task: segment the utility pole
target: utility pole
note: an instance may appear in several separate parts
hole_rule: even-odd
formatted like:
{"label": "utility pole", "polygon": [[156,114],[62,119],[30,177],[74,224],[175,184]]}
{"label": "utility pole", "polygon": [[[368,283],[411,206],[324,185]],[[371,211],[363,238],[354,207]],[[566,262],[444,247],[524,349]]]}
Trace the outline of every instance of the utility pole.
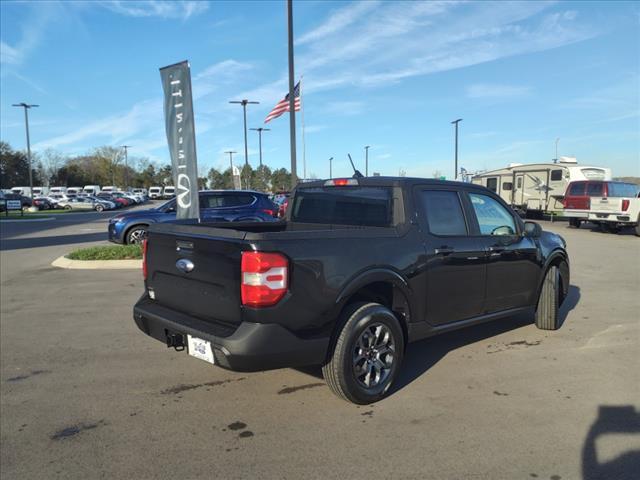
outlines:
{"label": "utility pole", "polygon": [[231,101],[228,103],[234,104],[238,104],[242,105],[243,109],[244,127],[244,139],[245,161],[245,166],[249,166],[248,159],[248,155],[247,132],[247,125],[246,106],[249,104],[260,104],[256,101],[250,101],[245,99],[238,101]]}
{"label": "utility pole", "polygon": [[330,172],[328,173],[330,173],[329,177],[330,179],[334,178],[332,176],[332,163],[333,157],[330,157],[329,160],[329,168]]}
{"label": "utility pole", "polygon": [[258,127],[260,128],[250,128],[250,130],[255,131],[257,131],[259,135],[259,164],[261,168],[263,164],[262,157],[262,143],[261,139],[263,130],[264,131],[270,131],[270,129],[268,128]]}
{"label": "utility pole", "polygon": [[125,157],[125,164],[124,177],[124,181],[125,185],[124,186],[125,191],[128,191],[129,184],[128,173],[128,148],[129,148],[133,147],[129,145],[124,145],[120,147],[124,149]]}
{"label": "utility pole", "polygon": [[554,163],[558,163],[559,162],[558,153],[558,144],[560,139],[558,136],[555,141],[555,156]]}
{"label": "utility pole", "polygon": [[454,180],[457,180],[458,176],[458,123],[464,119],[462,119],[461,118],[450,122],[455,125],[455,163]]}
{"label": "utility pole", "polygon": [[11,105],[15,107],[20,107],[24,108],[25,120],[26,131],[27,153],[28,164],[29,174],[29,183],[30,189],[29,196],[33,201],[33,185],[32,164],[31,160],[30,139],[29,129],[28,114],[28,109],[35,107],[39,107],[39,105],[33,104],[28,104],[24,102],[17,104]]}
{"label": "utility pole", "polygon": [[368,151],[370,147],[368,145],[364,147],[365,149],[365,177],[368,177]]}
{"label": "utility pole", "polygon": [[287,0],[288,39],[288,57],[289,79],[289,106],[290,128],[290,140],[291,162],[291,188],[293,189],[297,184],[297,167],[296,152],[295,111],[294,80],[294,49],[293,26],[293,15],[292,0]]}

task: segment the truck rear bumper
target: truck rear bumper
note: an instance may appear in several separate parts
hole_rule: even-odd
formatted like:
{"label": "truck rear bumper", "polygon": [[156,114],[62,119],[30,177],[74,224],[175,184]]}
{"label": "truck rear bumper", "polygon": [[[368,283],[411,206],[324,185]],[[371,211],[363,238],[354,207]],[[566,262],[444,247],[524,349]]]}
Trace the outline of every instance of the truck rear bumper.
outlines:
{"label": "truck rear bumper", "polygon": [[183,345],[187,345],[186,336],[188,334],[211,342],[216,365],[235,371],[255,371],[311,365],[319,365],[324,362],[329,344],[329,338],[302,339],[280,325],[244,322],[235,330],[190,317],[157,304],[144,294],[134,307],[134,320],[139,329],[148,335],[167,345],[167,336],[183,335],[184,339]]}

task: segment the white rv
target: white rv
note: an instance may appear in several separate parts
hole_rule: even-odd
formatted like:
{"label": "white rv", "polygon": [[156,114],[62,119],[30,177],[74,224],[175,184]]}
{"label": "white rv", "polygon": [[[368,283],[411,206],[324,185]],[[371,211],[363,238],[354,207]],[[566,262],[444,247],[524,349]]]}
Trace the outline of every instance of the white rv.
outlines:
{"label": "white rv", "polygon": [[99,185],[85,185],[83,189],[83,192],[90,195],[97,195],[101,190]]}
{"label": "white rv", "polygon": [[11,188],[11,193],[15,194],[16,195],[31,196],[29,195],[30,189],[30,187],[26,186],[21,186],[23,187],[17,186],[19,187],[15,187]]}
{"label": "white rv", "polygon": [[158,186],[153,186],[149,188],[149,197],[152,199],[158,199],[162,197],[162,187]]}
{"label": "white rv", "polygon": [[67,188],[65,187],[59,187],[55,186],[57,187],[51,187],[49,191],[49,194],[66,194]]}
{"label": "white rv", "polygon": [[173,186],[165,186],[163,189],[163,198],[168,199],[173,198],[175,195],[175,187]]}
{"label": "white rv", "polygon": [[82,192],[83,191],[82,187],[68,187],[66,193],[70,195],[76,195]]}
{"label": "white rv", "polygon": [[611,180],[611,172],[609,168],[579,165],[574,157],[561,157],[559,163],[519,164],[511,164],[506,168],[479,173],[472,177],[471,183],[484,186],[501,196],[508,203],[520,213],[535,212],[540,214],[544,212],[561,212],[563,208],[562,201],[567,187],[570,182],[578,180]]}

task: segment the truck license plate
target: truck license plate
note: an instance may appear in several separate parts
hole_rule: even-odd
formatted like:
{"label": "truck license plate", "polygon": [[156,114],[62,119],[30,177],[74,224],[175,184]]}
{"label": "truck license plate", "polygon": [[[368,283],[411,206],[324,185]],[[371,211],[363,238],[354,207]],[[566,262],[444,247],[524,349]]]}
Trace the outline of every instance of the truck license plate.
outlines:
{"label": "truck license plate", "polygon": [[210,342],[187,334],[188,340],[188,351],[189,355],[193,356],[200,359],[210,363],[214,365],[214,358]]}

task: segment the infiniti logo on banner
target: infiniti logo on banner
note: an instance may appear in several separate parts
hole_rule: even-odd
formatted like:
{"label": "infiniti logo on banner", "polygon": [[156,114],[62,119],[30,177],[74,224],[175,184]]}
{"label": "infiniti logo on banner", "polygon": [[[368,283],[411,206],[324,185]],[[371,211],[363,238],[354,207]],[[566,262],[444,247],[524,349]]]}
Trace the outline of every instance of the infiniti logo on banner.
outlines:
{"label": "infiniti logo on banner", "polygon": [[176,196],[178,204],[181,208],[188,209],[191,205],[191,196],[190,192],[191,184],[188,176],[183,173],[179,173],[178,177],[178,181],[177,190],[178,192]]}
{"label": "infiniti logo on banner", "polygon": [[176,199],[178,219],[199,218],[198,186],[194,118],[192,99],[190,69],[187,61],[159,69],[160,70],[164,93],[164,107],[166,132],[172,163],[173,179],[177,192]]}

